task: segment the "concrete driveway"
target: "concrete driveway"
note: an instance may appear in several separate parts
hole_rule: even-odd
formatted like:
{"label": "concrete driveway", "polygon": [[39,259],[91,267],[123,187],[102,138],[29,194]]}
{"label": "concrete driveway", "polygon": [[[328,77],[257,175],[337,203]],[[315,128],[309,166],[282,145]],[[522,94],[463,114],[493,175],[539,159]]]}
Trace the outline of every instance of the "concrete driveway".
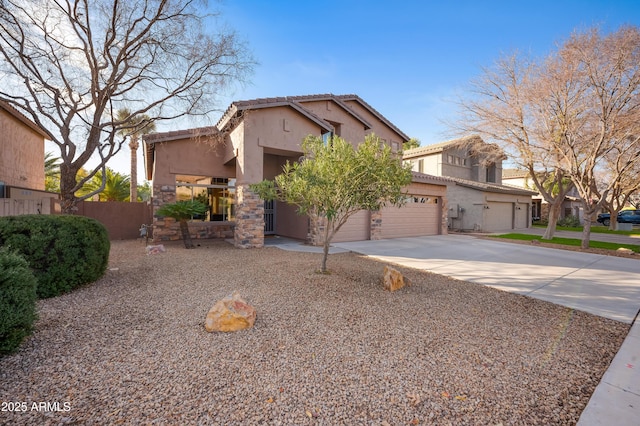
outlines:
{"label": "concrete driveway", "polygon": [[640,260],[546,248],[532,245],[508,243],[488,240],[466,235],[434,236],[332,244],[333,246],[370,256],[384,261],[453,277],[462,280],[479,283],[500,289],[533,297],[605,317],[631,324],[640,308]]}

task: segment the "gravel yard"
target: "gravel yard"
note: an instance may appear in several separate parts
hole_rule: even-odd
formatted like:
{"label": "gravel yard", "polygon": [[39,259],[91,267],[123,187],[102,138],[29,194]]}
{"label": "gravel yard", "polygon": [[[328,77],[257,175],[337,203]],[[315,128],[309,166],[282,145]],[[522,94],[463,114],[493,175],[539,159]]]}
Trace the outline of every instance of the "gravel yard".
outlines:
{"label": "gravel yard", "polygon": [[[0,399],[4,409],[17,407],[26,411],[0,412],[1,424],[169,424],[238,425],[269,424],[474,425],[575,424],[630,326],[526,297],[419,271],[400,268],[414,285],[393,293],[383,292],[381,280],[384,264],[350,253],[329,256],[330,276],[313,273],[319,266],[320,254],[288,252],[275,248],[242,251],[220,241],[204,241],[196,250],[185,250],[180,243],[166,244],[167,252],[147,256],[141,241],[112,241],[110,269],[101,280],[62,297],[39,301],[37,329],[16,354],[0,358]],[[205,316],[214,302],[236,289],[258,312],[255,328],[235,333],[207,333],[203,327]]]}

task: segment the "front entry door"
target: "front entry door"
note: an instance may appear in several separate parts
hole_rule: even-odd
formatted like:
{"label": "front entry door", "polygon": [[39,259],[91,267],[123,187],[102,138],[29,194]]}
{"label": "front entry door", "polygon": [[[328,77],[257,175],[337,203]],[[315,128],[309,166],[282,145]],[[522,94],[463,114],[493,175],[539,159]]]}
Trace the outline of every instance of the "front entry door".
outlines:
{"label": "front entry door", "polygon": [[264,220],[265,224],[264,235],[270,235],[275,234],[275,207],[276,205],[274,200],[269,201],[264,201]]}

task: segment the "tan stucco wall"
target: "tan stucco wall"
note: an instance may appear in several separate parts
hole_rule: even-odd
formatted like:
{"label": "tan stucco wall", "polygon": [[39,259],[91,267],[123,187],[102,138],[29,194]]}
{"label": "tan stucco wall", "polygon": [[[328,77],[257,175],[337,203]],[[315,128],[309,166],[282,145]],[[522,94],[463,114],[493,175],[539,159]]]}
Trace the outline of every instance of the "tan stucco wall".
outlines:
{"label": "tan stucco wall", "polygon": [[205,143],[194,142],[188,139],[167,142],[160,142],[155,144],[155,167],[153,179],[155,185],[175,185],[175,176],[179,174],[208,176],[225,178],[235,176],[235,167],[232,165],[226,165],[222,164],[224,152],[224,147],[220,145],[213,147]]}
{"label": "tan stucco wall", "polygon": [[44,190],[45,186],[44,161],[44,138],[33,130],[18,120],[1,107],[0,109],[0,180],[9,186],[15,186],[37,190]]}
{"label": "tan stucco wall", "polygon": [[245,120],[245,143],[254,144],[262,148],[266,152],[287,154],[301,153],[301,144],[305,137],[311,134],[318,136],[322,135],[320,127],[291,107],[284,106],[250,111]]}
{"label": "tan stucco wall", "polygon": [[298,214],[296,206],[291,205],[281,202],[276,202],[276,234],[284,237],[288,237],[303,240],[307,239],[309,231],[309,221],[308,216]]}

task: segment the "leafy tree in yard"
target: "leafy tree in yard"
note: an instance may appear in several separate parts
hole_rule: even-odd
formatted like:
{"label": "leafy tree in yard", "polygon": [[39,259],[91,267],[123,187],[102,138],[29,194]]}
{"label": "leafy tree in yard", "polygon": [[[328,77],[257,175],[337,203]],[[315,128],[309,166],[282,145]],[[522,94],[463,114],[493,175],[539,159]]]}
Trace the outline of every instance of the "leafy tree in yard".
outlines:
{"label": "leafy tree in yard", "polygon": [[411,138],[411,139],[403,144],[403,150],[407,150],[416,148],[420,147],[421,143],[419,139],[415,138]]}
{"label": "leafy tree in yard", "polygon": [[[99,171],[103,172],[108,161],[119,152],[126,140],[119,136],[122,130],[131,129],[129,118],[118,119],[117,110],[129,107],[129,117],[151,117],[146,124],[187,116],[206,115],[214,109],[216,97],[232,82],[242,80],[255,63],[234,33],[216,23],[215,16],[206,10],[206,2],[187,0],[137,0],[131,1],[109,0],[1,0],[0,8],[0,99],[10,104],[41,127],[60,151],[60,184],[63,213],[72,213],[78,201],[93,197],[92,193],[76,195],[77,191]],[[97,166],[88,170],[86,178],[77,181],[77,174],[92,158],[100,160]]]}
{"label": "leafy tree in yard", "polygon": [[188,226],[188,221],[194,216],[206,214],[207,206],[196,200],[184,200],[162,205],[156,212],[156,215],[169,217],[173,218],[179,222],[181,233],[185,247],[185,248],[190,249],[195,247],[190,236]]}
{"label": "leafy tree in yard", "polygon": [[324,221],[323,246],[323,254],[320,272],[325,273],[330,241],[351,216],[361,210],[377,210],[387,204],[402,205],[406,196],[401,189],[411,182],[410,165],[403,166],[400,157],[393,153],[390,147],[382,144],[378,136],[370,135],[356,149],[352,144],[338,137],[334,137],[326,145],[320,137],[309,136],[302,142],[303,159],[296,163],[287,163],[283,169],[283,173],[275,177],[275,181],[266,180],[250,187],[265,200],[278,199],[298,207],[298,212],[309,216],[318,236],[320,223]]}
{"label": "leafy tree in yard", "polygon": [[60,188],[60,173],[59,164],[60,158],[52,156],[54,154],[50,152],[46,152],[44,160],[45,180],[45,190],[53,192],[59,192]]}
{"label": "leafy tree in yard", "polygon": [[146,181],[142,184],[137,186],[137,197],[138,201],[141,201],[146,202],[150,200],[151,196],[151,190],[149,181]]}
{"label": "leafy tree in yard", "polygon": [[90,181],[87,182],[79,192],[81,194],[85,194],[87,193],[99,195],[99,201],[127,201],[129,194],[129,177],[120,173],[116,172],[109,168],[106,167],[104,177],[101,171],[97,172]]}

